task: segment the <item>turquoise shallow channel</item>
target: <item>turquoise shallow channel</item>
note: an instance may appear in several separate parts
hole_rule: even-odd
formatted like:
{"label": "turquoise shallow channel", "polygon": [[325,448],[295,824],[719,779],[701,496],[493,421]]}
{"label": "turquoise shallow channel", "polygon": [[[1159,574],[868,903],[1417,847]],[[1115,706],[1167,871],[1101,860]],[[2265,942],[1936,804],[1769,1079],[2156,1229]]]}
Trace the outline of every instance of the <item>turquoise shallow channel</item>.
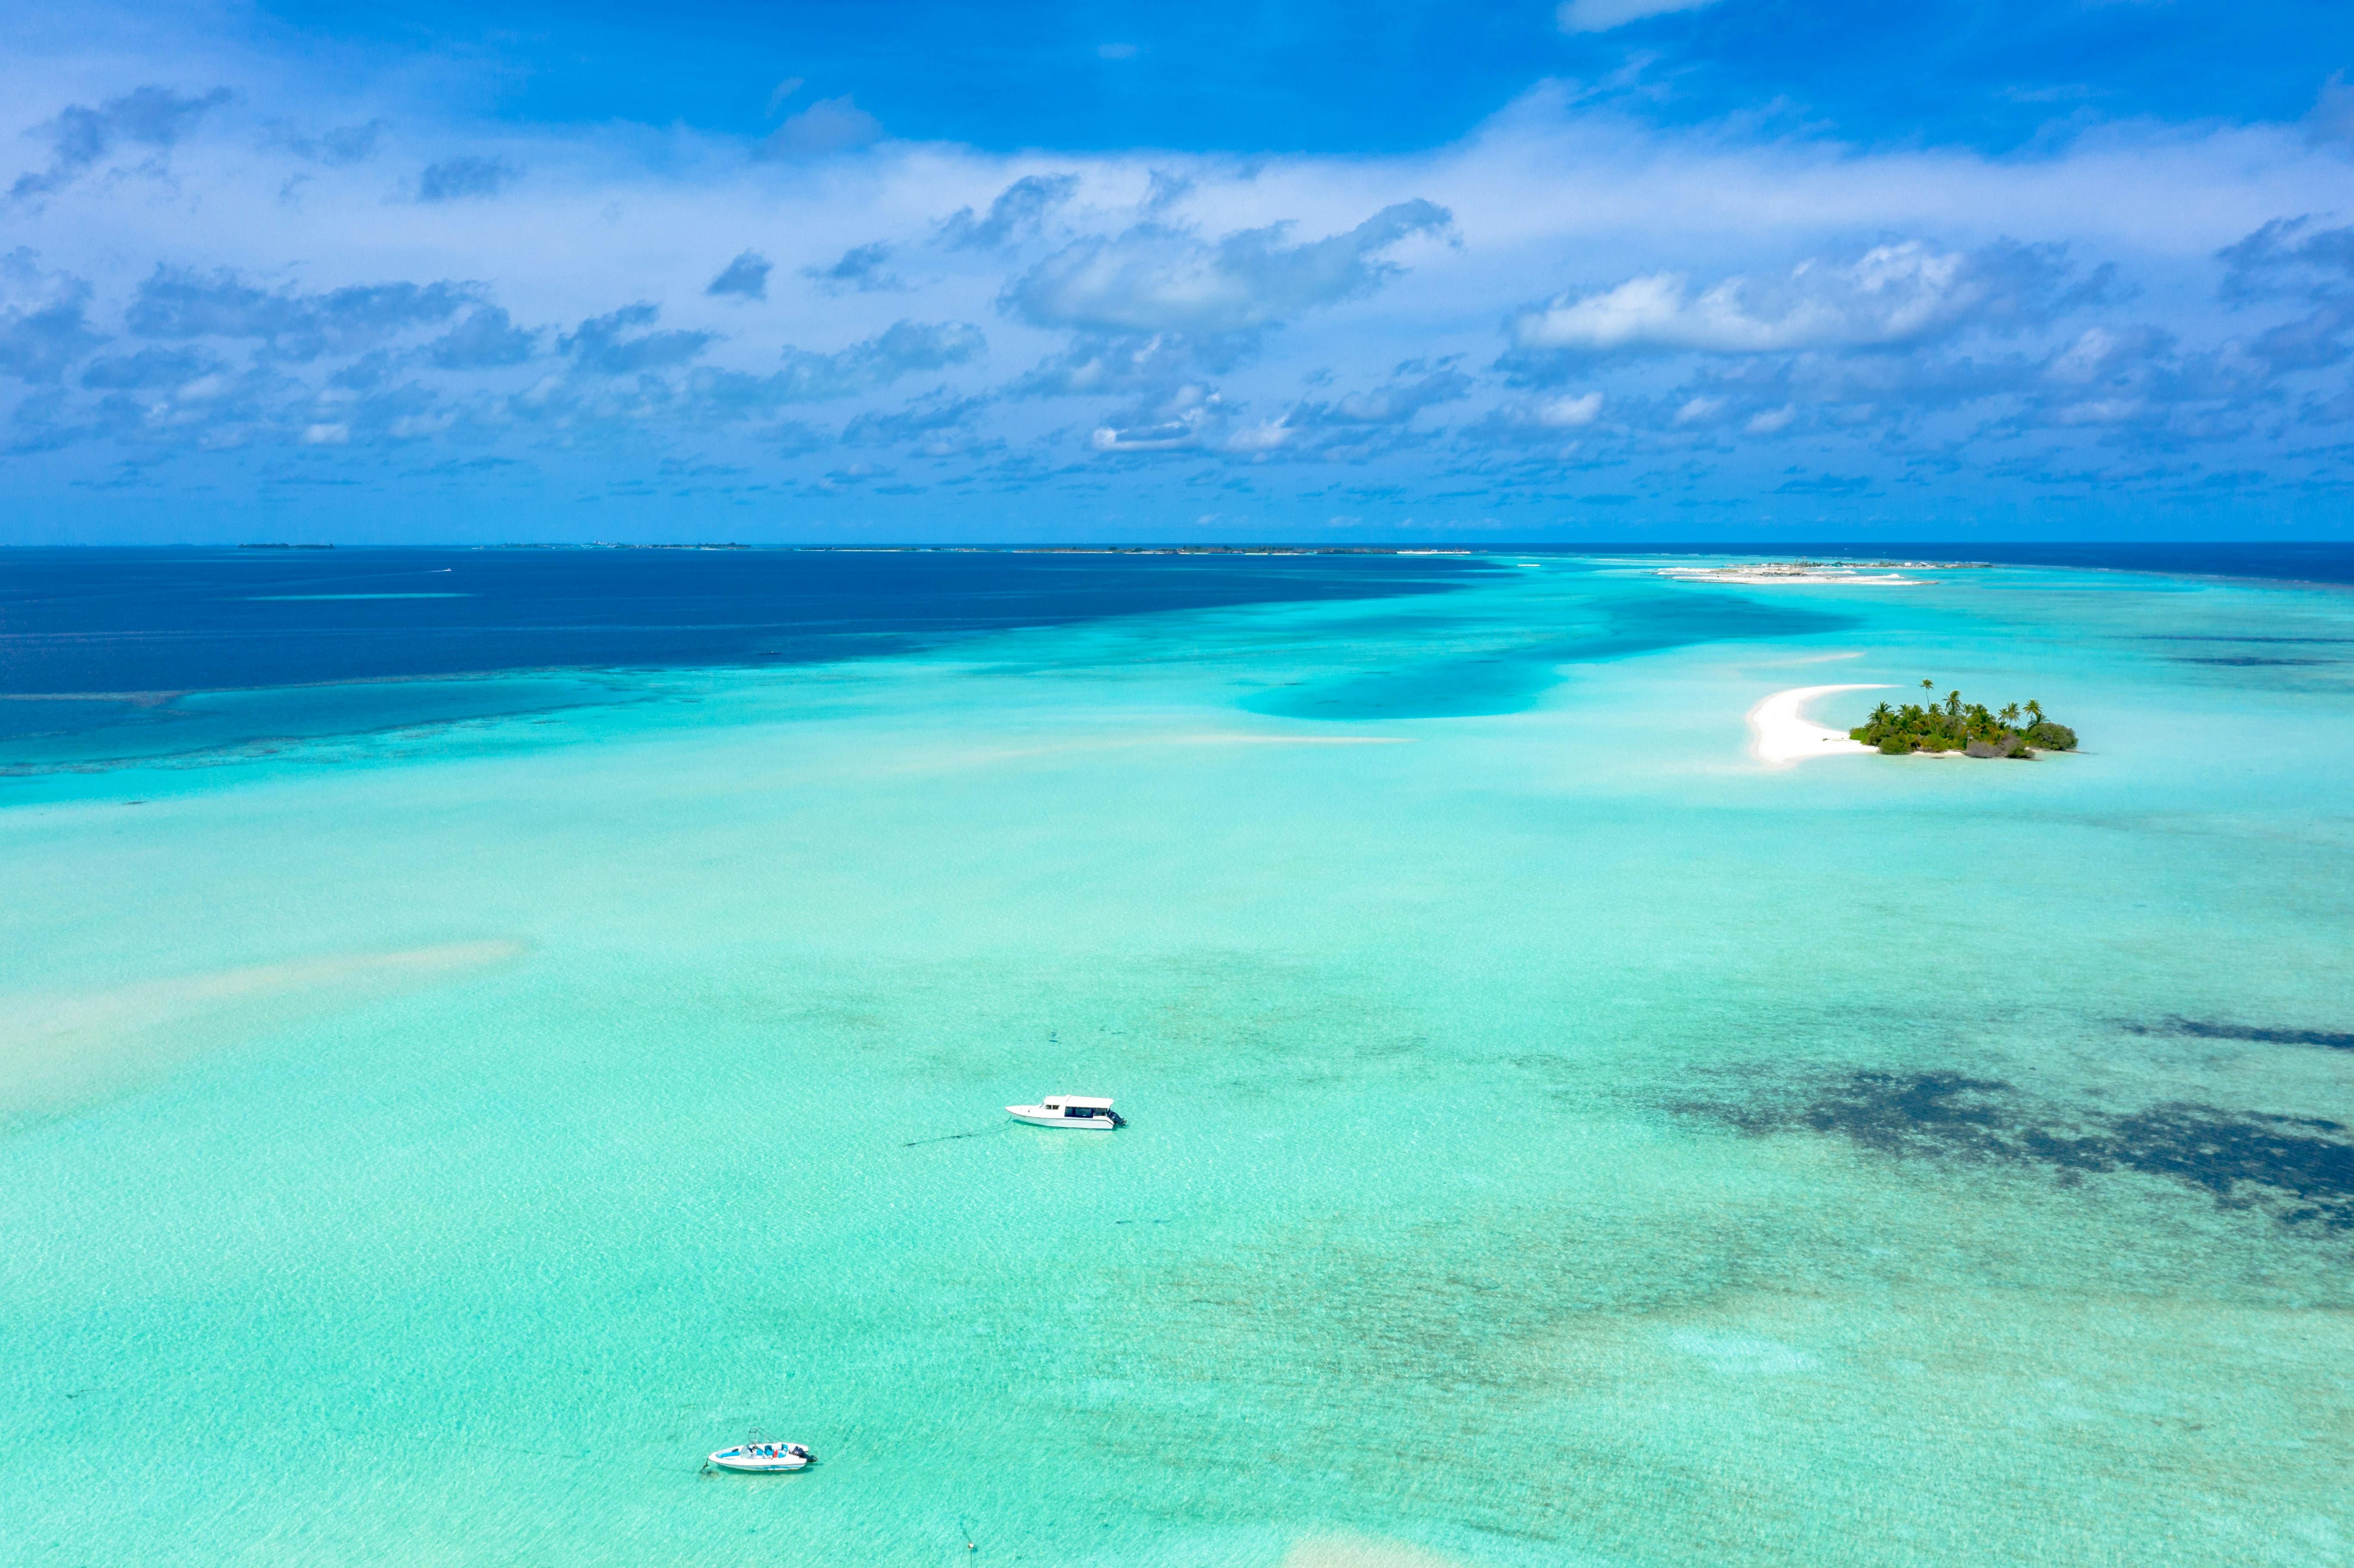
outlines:
{"label": "turquoise shallow channel", "polygon": [[[41,740],[0,786],[0,1563],[33,1565],[1135,1564],[1171,1568],[1508,1568],[1526,1564],[2332,1564],[2354,1549],[2354,590],[2050,567],[1931,573],[1922,587],[1730,585],[1664,579],[1642,558],[1503,557],[1442,593],[1098,618],[832,663],[482,676],[460,715],[284,742],[63,768]],[[1772,768],[1752,758],[1744,715],[1777,690],[1922,679],[1999,701],[2037,697],[2084,746],[2033,763],[1843,755]],[[1020,1127],[1001,1107],[1055,1092],[1113,1095],[1131,1125],[1109,1136]],[[705,1475],[703,1458],[758,1425],[817,1454],[800,1475]],[[1824,696],[1813,716],[1856,724],[1876,694]]]}

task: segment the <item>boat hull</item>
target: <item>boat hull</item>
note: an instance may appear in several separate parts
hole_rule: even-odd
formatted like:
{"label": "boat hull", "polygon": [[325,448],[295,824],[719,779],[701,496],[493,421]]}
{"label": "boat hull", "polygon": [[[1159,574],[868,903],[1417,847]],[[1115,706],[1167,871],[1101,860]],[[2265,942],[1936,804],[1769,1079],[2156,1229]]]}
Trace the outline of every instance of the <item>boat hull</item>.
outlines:
{"label": "boat hull", "polygon": [[1008,1114],[1015,1119],[1030,1125],[1064,1130],[1106,1132],[1114,1131],[1116,1125],[1109,1117],[1068,1118],[1058,1112],[1048,1112],[1039,1107],[1006,1107]]}
{"label": "boat hull", "polygon": [[811,1461],[805,1457],[771,1457],[742,1455],[738,1450],[725,1450],[709,1455],[709,1462],[719,1468],[740,1473],[776,1473],[798,1470],[806,1467]]}

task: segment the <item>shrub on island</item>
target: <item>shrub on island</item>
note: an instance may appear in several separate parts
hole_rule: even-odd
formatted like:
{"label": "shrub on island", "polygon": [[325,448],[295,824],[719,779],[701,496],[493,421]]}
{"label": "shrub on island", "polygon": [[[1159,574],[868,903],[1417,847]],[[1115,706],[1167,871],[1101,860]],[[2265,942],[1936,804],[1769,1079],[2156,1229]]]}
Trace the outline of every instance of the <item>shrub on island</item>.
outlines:
{"label": "shrub on island", "polygon": [[1958,691],[1950,692],[1942,705],[1934,700],[1934,682],[1924,680],[1921,686],[1933,696],[1925,704],[1910,704],[1898,707],[1881,703],[1865,724],[1850,731],[1850,737],[1887,755],[1958,751],[1974,758],[2031,758],[2036,750],[2073,750],[2078,747],[2074,730],[2046,718],[2038,701],[2009,705],[1996,712],[1980,704],[1966,704]]}

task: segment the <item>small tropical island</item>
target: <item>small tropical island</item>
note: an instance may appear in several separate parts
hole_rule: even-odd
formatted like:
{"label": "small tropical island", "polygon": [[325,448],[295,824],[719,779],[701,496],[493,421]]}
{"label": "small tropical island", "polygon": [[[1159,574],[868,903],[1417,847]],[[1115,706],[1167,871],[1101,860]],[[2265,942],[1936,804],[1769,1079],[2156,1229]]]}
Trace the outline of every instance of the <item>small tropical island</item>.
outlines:
{"label": "small tropical island", "polygon": [[1883,701],[1865,723],[1849,732],[1851,738],[1887,755],[1958,752],[1972,758],[2031,758],[2038,750],[2072,751],[2079,745],[2073,730],[2047,717],[2039,703],[2031,699],[1994,711],[1982,704],[1967,704],[1958,691],[1950,692],[1942,705],[1935,700],[1935,683],[1925,679],[1920,684],[1930,696],[1923,703],[1894,706]]}

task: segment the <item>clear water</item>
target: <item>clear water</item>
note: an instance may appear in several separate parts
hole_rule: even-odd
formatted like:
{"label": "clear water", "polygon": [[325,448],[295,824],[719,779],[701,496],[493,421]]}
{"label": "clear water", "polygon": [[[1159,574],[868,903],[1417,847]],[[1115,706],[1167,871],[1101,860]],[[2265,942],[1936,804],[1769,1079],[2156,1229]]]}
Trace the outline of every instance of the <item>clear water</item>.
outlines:
{"label": "clear water", "polygon": [[[481,676],[471,710],[429,723],[245,725],[280,738],[105,758],[26,738],[0,804],[0,1560],[13,1563],[1083,1564],[2337,1563],[2354,1556],[2354,597],[2342,589],[2041,567],[1955,575],[1928,588],[1737,588],[1663,582],[1638,562],[1507,557],[1411,597],[1287,597],[977,629],[861,660]],[[1772,771],[1745,756],[1744,711],[1782,687],[1920,679],[2042,703],[2084,736],[2084,754],[2026,764],[1843,757]],[[998,1107],[1058,1090],[1115,1094],[1132,1125],[1109,1139],[1019,1128]],[[705,1477],[701,1457],[758,1425],[821,1456],[797,1477]]]}

